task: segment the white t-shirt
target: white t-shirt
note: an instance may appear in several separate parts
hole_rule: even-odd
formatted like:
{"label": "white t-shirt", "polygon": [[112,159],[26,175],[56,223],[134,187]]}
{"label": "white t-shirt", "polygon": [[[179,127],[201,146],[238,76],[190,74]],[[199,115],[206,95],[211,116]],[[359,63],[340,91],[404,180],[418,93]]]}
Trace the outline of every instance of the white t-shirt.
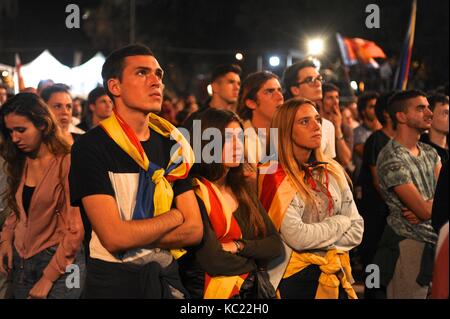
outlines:
{"label": "white t-shirt", "polygon": [[335,138],[335,130],[334,126],[332,122],[324,118],[322,118],[322,134],[321,149],[325,156],[329,157],[333,159],[336,157]]}

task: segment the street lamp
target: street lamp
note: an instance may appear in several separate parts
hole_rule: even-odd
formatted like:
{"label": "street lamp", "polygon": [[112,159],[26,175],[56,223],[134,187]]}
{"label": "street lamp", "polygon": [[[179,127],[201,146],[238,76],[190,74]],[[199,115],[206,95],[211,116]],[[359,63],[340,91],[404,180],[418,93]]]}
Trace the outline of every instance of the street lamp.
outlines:
{"label": "street lamp", "polygon": [[243,60],[243,56],[244,57],[242,53],[238,52],[235,54],[235,56],[236,60],[240,61]]}
{"label": "street lamp", "polygon": [[323,39],[319,38],[315,38],[315,39],[308,40],[307,45],[308,54],[315,56],[322,54],[324,50],[324,43]]}
{"label": "street lamp", "polygon": [[280,58],[277,56],[271,56],[269,59],[269,63],[272,67],[276,67],[279,66],[280,62]]}

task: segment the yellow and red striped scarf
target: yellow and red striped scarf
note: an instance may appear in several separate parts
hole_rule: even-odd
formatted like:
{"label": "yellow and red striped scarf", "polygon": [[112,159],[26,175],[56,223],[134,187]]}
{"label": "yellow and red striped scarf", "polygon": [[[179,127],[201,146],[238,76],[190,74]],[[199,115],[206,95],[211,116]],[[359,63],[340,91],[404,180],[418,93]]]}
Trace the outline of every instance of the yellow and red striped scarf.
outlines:
{"label": "yellow and red striped scarf", "polygon": [[[311,264],[320,266],[322,272],[319,279],[319,285],[316,292],[316,299],[328,299],[337,298],[339,293],[339,284],[341,284],[350,299],[357,299],[356,294],[348,280],[351,276],[351,269],[349,259],[348,252],[339,251],[334,249],[328,251],[325,257],[315,254],[307,252],[299,252],[292,250],[288,265],[283,276],[284,279],[301,271]],[[258,192],[259,198],[264,208],[265,208],[275,227],[279,232],[285,214],[287,209],[294,198],[297,192],[295,188],[279,163],[269,163],[262,166],[263,170],[274,172],[270,174],[260,174],[258,178]],[[312,188],[317,191],[313,181],[308,181]],[[269,170],[267,165],[275,165],[275,170]],[[311,171],[306,178],[311,178]],[[329,193],[327,185],[327,198]],[[330,204],[327,209],[330,211]],[[328,176],[326,182],[328,185]]]}
{"label": "yellow and red striped scarf", "polygon": [[[194,154],[190,145],[178,129],[166,120],[152,113],[148,115],[148,124],[151,129],[165,137],[170,137],[178,143],[178,148],[171,157],[169,162],[166,168],[161,168],[150,161],[135,133],[131,128],[120,116],[114,108],[113,114],[108,118],[99,123],[111,139],[137,163],[141,167],[139,187],[136,202],[136,207],[143,208],[139,211],[135,210],[133,214],[133,219],[139,219],[150,218],[168,212],[171,208],[174,195],[172,187],[170,183],[187,177],[190,169],[195,161]],[[172,251],[173,255],[178,258],[184,253],[179,250]],[[148,184],[144,191],[142,184],[142,178]],[[146,200],[148,196],[151,196],[150,200]]]}
{"label": "yellow and red striped scarf", "polygon": [[[224,243],[240,239],[242,236],[241,230],[231,210],[225,201],[219,189],[212,183],[207,180],[203,179],[193,179],[195,192],[200,198],[204,204],[212,227],[220,243]],[[247,277],[249,273],[233,276],[211,276],[205,272],[204,299],[228,299],[239,293],[240,288],[242,284]]]}

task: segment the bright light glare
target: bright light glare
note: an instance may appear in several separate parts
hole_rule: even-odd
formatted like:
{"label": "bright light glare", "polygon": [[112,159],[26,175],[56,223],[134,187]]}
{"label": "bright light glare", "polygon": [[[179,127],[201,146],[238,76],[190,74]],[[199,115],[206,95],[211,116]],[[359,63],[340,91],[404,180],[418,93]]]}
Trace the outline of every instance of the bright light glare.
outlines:
{"label": "bright light glare", "polygon": [[358,89],[358,85],[356,81],[351,81],[350,84],[351,88],[356,91]]}
{"label": "bright light glare", "polygon": [[212,96],[212,92],[213,94],[212,89],[212,88],[211,84],[208,84],[207,89],[208,94],[211,96]]}
{"label": "bright light glare", "polygon": [[7,77],[9,74],[9,72],[5,70],[2,72],[2,76],[4,77]]}
{"label": "bright light glare", "polygon": [[275,67],[279,66],[280,62],[280,58],[277,56],[273,56],[269,58],[269,64],[273,67]]}
{"label": "bright light glare", "polygon": [[310,40],[309,39],[307,46],[308,44],[308,53],[312,55],[320,55],[324,50],[324,42],[322,39],[318,38]]}
{"label": "bright light glare", "polygon": [[239,52],[235,55],[236,60],[241,61],[243,58],[243,54]]}

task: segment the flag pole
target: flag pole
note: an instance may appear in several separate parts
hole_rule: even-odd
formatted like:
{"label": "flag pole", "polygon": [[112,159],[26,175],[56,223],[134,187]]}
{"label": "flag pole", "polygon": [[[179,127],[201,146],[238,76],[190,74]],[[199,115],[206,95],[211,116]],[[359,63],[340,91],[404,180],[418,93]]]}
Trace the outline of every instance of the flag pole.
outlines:
{"label": "flag pole", "polygon": [[398,66],[396,72],[394,80],[394,90],[406,90],[408,82],[409,72],[411,61],[414,41],[415,27],[417,7],[417,0],[413,0],[412,5],[411,14],[408,28],[403,45]]}
{"label": "flag pole", "polygon": [[347,84],[347,87],[351,95],[351,97],[355,97],[355,95],[351,86],[349,72],[349,68],[346,63],[343,50],[345,50],[345,49],[342,45],[343,41],[341,35],[338,33],[336,33],[336,38],[339,48],[339,50],[340,54],[339,54],[342,67],[344,75],[345,80]]}

